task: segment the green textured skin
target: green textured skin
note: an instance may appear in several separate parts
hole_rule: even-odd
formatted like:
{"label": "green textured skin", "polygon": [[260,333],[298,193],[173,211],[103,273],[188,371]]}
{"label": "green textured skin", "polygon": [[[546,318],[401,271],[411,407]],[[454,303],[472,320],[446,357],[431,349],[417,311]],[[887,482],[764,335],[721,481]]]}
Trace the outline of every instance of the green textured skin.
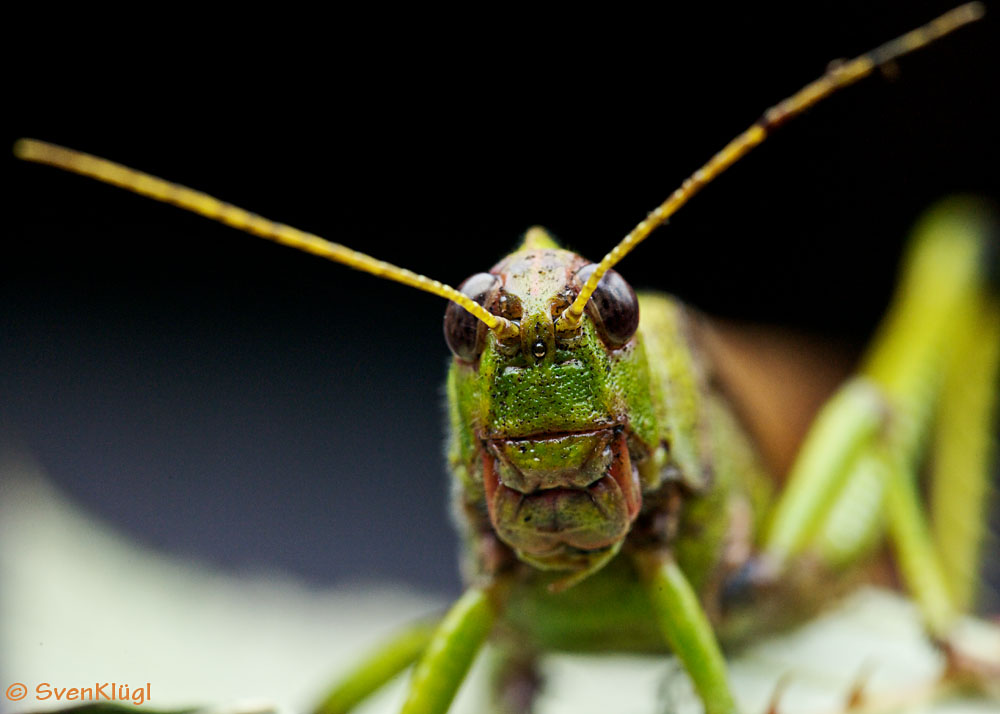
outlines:
{"label": "green textured skin", "polygon": [[[657,512],[668,512],[667,493],[683,494],[680,510],[675,496],[669,535],[652,533],[669,539],[678,563],[711,614],[718,612],[715,596],[725,569],[739,565],[724,562],[726,539],[734,535],[753,541],[770,498],[770,484],[739,424],[719,397],[712,392],[693,338],[689,316],[677,301],[661,295],[640,295],[640,326],[635,338],[618,350],[607,349],[590,317],[585,317],[579,337],[570,344],[554,344],[550,326],[553,300],[565,290],[566,276],[587,263],[568,251],[524,246],[493,269],[505,279],[505,289],[521,297],[523,346],[543,338],[550,347],[542,360],[533,360],[524,349],[513,355],[488,332],[483,352],[476,365],[454,360],[447,379],[450,431],[448,454],[454,477],[454,505],[465,539],[465,576],[470,582],[494,574],[497,560],[515,571],[514,585],[497,629],[501,636],[535,649],[573,651],[664,651],[666,647],[628,553],[649,541],[648,525],[638,537],[626,522],[605,560],[590,566],[594,572],[562,592],[552,593],[548,586],[566,575],[558,566],[578,567],[569,555],[538,564],[528,555],[503,543],[512,532],[532,543],[532,524],[512,523],[514,509],[496,509],[502,528],[491,525],[483,479],[484,461],[492,459],[504,479],[512,476],[506,458],[530,481],[584,462],[596,436],[572,437],[571,442],[550,437],[617,425],[624,429],[632,462],[637,467],[643,500],[637,523],[656,523]],[[614,530],[580,506],[565,517],[585,528]],[[506,439],[491,452],[488,439]]]}

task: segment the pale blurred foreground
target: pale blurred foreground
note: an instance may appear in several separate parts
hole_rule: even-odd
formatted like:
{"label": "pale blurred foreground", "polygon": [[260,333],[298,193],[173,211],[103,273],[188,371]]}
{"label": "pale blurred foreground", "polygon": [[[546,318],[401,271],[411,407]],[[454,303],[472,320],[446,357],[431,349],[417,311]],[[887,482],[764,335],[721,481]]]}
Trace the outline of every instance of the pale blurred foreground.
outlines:
{"label": "pale blurred foreground", "polygon": [[[25,683],[30,695],[16,705],[0,697],[0,712],[21,712],[57,708],[67,703],[34,701],[34,687],[40,682],[72,687],[107,681],[151,686],[152,699],[135,710],[237,704],[286,712],[306,712],[338,672],[400,624],[442,608],[447,604],[409,590],[383,585],[317,590],[281,574],[232,575],[137,546],[75,507],[52,488],[29,460],[6,457],[0,463],[0,686]],[[868,672],[866,692],[906,694],[933,683],[943,663],[927,642],[911,605],[896,594],[866,589],[796,632],[755,645],[732,662],[734,685],[744,713],[761,714],[781,677],[789,681],[780,708],[788,713],[837,711],[860,673]],[[683,677],[664,657],[559,657],[547,661],[548,687],[540,701],[541,713],[653,714],[668,711],[699,712]],[[485,663],[480,659],[469,683],[461,690],[454,712],[485,711]],[[996,702],[949,699],[916,711],[944,714],[996,712]],[[402,701],[401,680],[373,699],[363,712],[393,712]],[[981,646],[1000,652],[1000,638],[990,631]]]}

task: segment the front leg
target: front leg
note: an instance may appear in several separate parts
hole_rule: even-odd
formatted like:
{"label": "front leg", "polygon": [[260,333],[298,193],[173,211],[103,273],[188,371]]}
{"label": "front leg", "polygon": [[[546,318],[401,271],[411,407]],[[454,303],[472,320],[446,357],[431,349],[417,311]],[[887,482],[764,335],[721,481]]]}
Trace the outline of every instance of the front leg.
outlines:
{"label": "front leg", "polygon": [[438,626],[421,658],[414,669],[409,685],[408,695],[402,709],[402,714],[444,714],[448,709],[459,687],[464,680],[473,660],[487,638],[500,611],[506,590],[501,582],[485,587],[471,586],[452,607]]}
{"label": "front leg", "polygon": [[633,556],[648,593],[660,629],[671,648],[683,664],[704,704],[706,714],[732,714],[737,711],[729,686],[725,661],[711,625],[694,590],[668,550],[639,551]]}

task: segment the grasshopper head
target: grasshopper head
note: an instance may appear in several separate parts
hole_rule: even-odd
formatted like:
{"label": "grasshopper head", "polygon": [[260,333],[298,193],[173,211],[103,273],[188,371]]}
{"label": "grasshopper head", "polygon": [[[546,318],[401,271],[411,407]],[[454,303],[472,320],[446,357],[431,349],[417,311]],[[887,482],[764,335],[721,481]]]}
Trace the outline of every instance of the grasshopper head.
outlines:
{"label": "grasshopper head", "polygon": [[530,236],[524,246],[485,273],[473,275],[460,288],[486,309],[519,325],[517,337],[503,338],[486,329],[461,308],[449,306],[445,319],[445,336],[455,356],[449,382],[453,430],[453,462],[462,477],[466,499],[486,508],[494,532],[524,561],[543,569],[593,571],[617,553],[638,513],[642,496],[636,464],[650,455],[645,437],[654,418],[649,400],[648,371],[637,335],[638,303],[631,287],[613,270],[604,277],[578,327],[560,332],[555,328],[557,318],[573,300],[594,267],[588,260]]}

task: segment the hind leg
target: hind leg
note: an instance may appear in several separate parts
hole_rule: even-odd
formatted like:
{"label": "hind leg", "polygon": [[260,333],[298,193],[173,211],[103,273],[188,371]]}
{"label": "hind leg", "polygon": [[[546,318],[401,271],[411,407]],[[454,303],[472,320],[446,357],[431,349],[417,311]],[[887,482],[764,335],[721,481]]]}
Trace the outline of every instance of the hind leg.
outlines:
{"label": "hind leg", "polygon": [[[900,572],[930,632],[949,657],[951,677],[987,687],[1000,683],[1000,654],[970,656],[956,627],[959,615],[973,607],[986,514],[985,504],[990,478],[1000,356],[1000,300],[985,278],[981,263],[989,225],[982,211],[969,204],[950,204],[935,211],[921,224],[897,298],[858,377],[842,389],[821,412],[800,453],[763,543],[761,558],[736,580],[734,592],[759,597],[781,579],[801,577],[803,562],[837,574],[863,558],[886,534]],[[923,505],[919,472],[929,473],[930,508]]]}
{"label": "hind leg", "polygon": [[[968,562],[975,557],[979,531],[956,539],[948,526],[937,526],[946,538],[936,538],[919,497],[918,469],[936,428],[942,444],[974,432],[989,434],[997,364],[997,302],[986,282],[982,262],[989,223],[983,211],[970,203],[949,203],[935,210],[918,226],[905,271],[892,306],[860,373],[822,411],[802,448],[763,543],[763,555],[778,572],[787,572],[794,561],[809,556],[834,569],[857,560],[886,530],[904,578],[934,636],[943,637],[967,603],[970,573],[958,576],[948,561]],[[964,439],[962,447],[944,446],[953,458],[938,463],[932,479],[946,503],[939,511],[962,512],[962,520],[982,521],[981,493],[988,478],[988,437]],[[963,391],[954,382],[965,382]]]}

